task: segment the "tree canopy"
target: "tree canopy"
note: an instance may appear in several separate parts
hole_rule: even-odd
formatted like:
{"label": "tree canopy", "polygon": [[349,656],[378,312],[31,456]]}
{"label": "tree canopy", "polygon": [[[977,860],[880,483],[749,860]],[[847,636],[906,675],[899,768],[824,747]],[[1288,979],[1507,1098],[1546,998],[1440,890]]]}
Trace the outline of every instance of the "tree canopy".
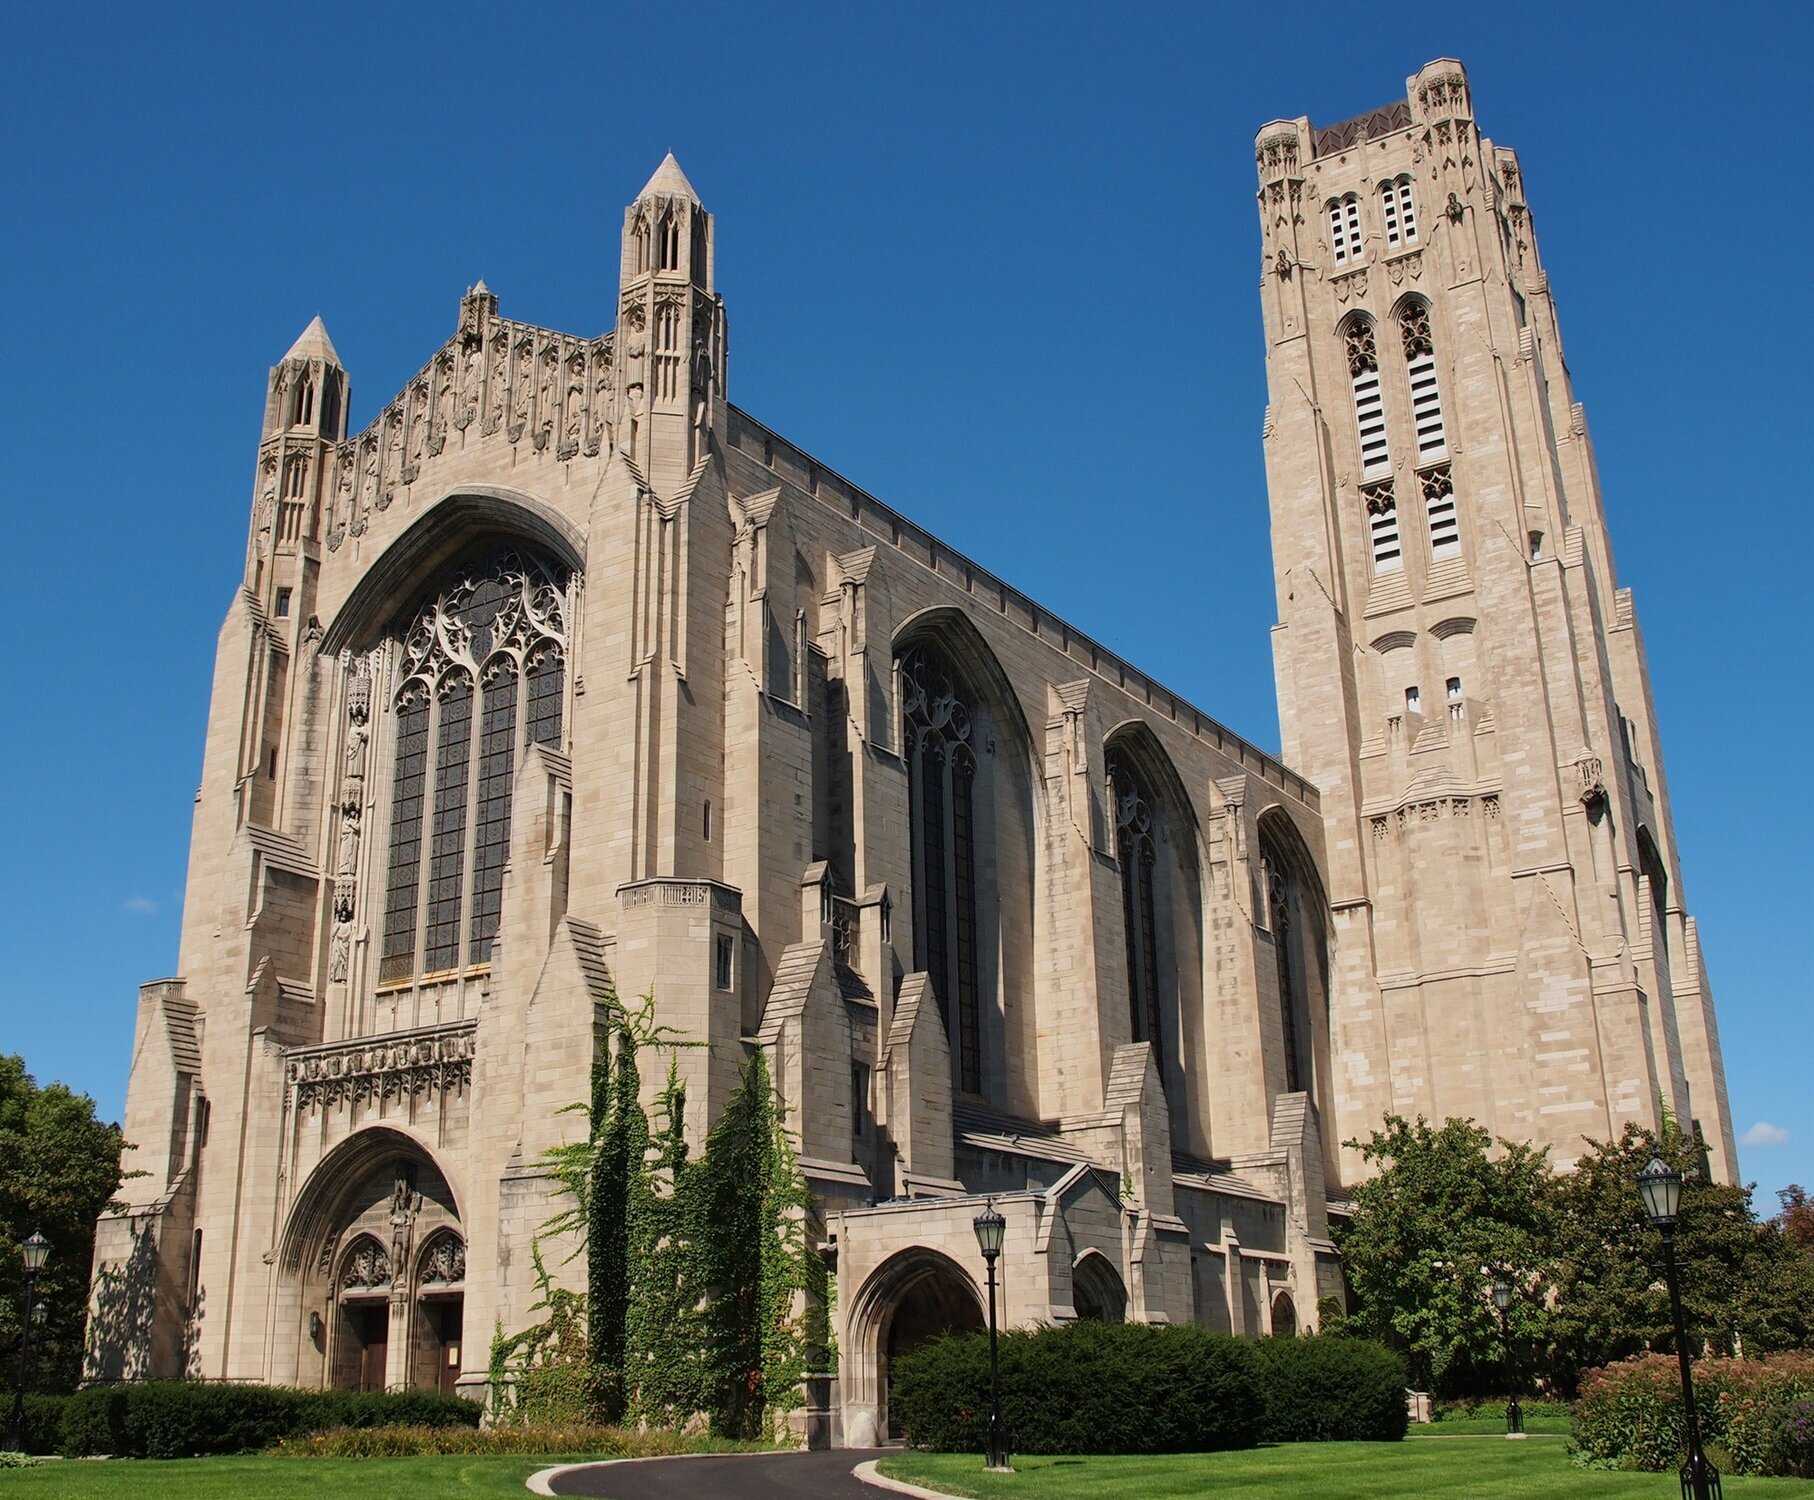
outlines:
{"label": "tree canopy", "polygon": [[19,1337],[23,1267],[20,1244],[38,1230],[52,1246],[35,1288],[43,1319],[36,1331],[30,1383],[36,1389],[55,1392],[74,1389],[81,1372],[83,1332],[96,1219],[113,1200],[121,1182],[122,1135],[118,1126],[97,1120],[93,1100],[56,1082],[39,1087],[20,1056],[0,1054],[0,1351],[12,1352]]}
{"label": "tree canopy", "polygon": [[[1581,1370],[1648,1350],[1675,1349],[1660,1235],[1647,1221],[1635,1184],[1637,1172],[1656,1154],[1683,1173],[1685,1181],[1674,1247],[1692,1346],[1724,1353],[1760,1353],[1805,1346],[1814,1335],[1814,1249],[1796,1237],[1795,1205],[1785,1194],[1783,1215],[1760,1224],[1746,1189],[1707,1180],[1704,1142],[1667,1119],[1658,1133],[1628,1125],[1617,1141],[1593,1142],[1566,1174],[1552,1171],[1545,1152],[1493,1137],[1472,1121],[1449,1119],[1439,1127],[1390,1116],[1384,1128],[1353,1145],[1378,1172],[1354,1191],[1354,1217],[1336,1231],[1353,1297],[1342,1326],[1383,1339],[1405,1352],[1415,1384],[1445,1395],[1479,1395],[1526,1387],[1539,1375],[1570,1392]],[[1491,1282],[1502,1275],[1515,1289],[1503,1322],[1491,1300]]]}

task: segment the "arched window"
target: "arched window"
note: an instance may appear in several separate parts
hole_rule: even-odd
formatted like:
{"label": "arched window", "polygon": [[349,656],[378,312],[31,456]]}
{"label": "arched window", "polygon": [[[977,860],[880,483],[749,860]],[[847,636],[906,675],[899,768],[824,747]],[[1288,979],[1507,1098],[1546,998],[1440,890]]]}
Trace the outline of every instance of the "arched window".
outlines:
{"label": "arched window", "polygon": [[293,425],[307,425],[313,417],[315,390],[313,376],[305,374],[297,385],[293,413]]}
{"label": "arched window", "polygon": [[1351,193],[1327,203],[1327,211],[1333,260],[1336,265],[1344,265],[1360,258],[1362,246],[1358,197]]}
{"label": "arched window", "polygon": [[[555,567],[516,547],[503,545],[457,566],[450,581],[414,613],[403,636],[393,710],[396,722],[386,900],[379,980],[386,984],[457,967],[466,964],[488,963],[500,916],[503,868],[508,850],[512,777],[523,747],[535,743],[560,745],[565,659],[565,579]],[[473,830],[471,872],[465,868],[469,828]]]}
{"label": "arched window", "polygon": [[955,1018],[958,1086],[973,1093],[980,1090],[980,1007],[977,942],[975,788],[978,761],[971,740],[972,714],[949,662],[935,646],[924,644],[909,649],[900,660],[904,748],[908,764],[915,923],[915,968],[930,974],[949,1031]]}
{"label": "arched window", "polygon": [[1417,225],[1412,182],[1410,174],[1401,174],[1378,185],[1387,248],[1413,243],[1417,237]]}
{"label": "arched window", "polygon": [[1108,776],[1111,789],[1122,890],[1132,1038],[1151,1043],[1156,1064],[1163,1057],[1154,869],[1156,863],[1154,801],[1141,777],[1124,755],[1112,750],[1108,758]]}
{"label": "arched window", "polygon": [[1419,298],[1406,301],[1399,310],[1398,319],[1412,401],[1412,412],[1417,448],[1416,461],[1421,464],[1447,455],[1446,434],[1437,375],[1429,306]]}
{"label": "arched window", "polygon": [[659,270],[678,270],[680,235],[677,212],[671,209],[663,214],[659,226]]}

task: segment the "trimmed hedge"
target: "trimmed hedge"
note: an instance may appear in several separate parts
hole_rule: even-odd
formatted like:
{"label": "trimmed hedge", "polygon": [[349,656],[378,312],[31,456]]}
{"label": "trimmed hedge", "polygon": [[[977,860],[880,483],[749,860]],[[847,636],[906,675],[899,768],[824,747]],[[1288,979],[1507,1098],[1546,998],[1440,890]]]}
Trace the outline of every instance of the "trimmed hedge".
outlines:
{"label": "trimmed hedge", "polygon": [[1263,1339],[1257,1342],[1264,1413],[1262,1436],[1272,1442],[1325,1441],[1396,1441],[1404,1438],[1409,1420],[1405,1392],[1407,1373],[1403,1357],[1379,1344],[1358,1338],[1314,1335]]}
{"label": "trimmed hedge", "polygon": [[65,1406],[70,1398],[64,1395],[29,1395],[25,1397],[21,1438],[22,1452],[33,1455],[51,1455],[60,1452],[62,1419]]}
{"label": "trimmed hedge", "polygon": [[[1261,1437],[1260,1363],[1253,1343],[1193,1326],[1087,1323],[1004,1333],[1000,1340],[1002,1421],[1011,1448],[1024,1453],[1077,1454],[1196,1452],[1253,1447]],[[913,1445],[941,1451],[979,1451],[986,1443],[989,1408],[989,1345],[986,1333],[950,1334],[900,1357],[890,1370],[890,1412]]]}
{"label": "trimmed hedge", "polygon": [[[1739,1475],[1814,1477],[1814,1352],[1800,1351],[1744,1360],[1715,1358],[1695,1360],[1694,1383],[1704,1445],[1721,1471]],[[1676,1357],[1650,1354],[1584,1373],[1575,1407],[1571,1449],[1577,1463],[1587,1467],[1655,1471],[1675,1470],[1686,1456],[1686,1423]]]}
{"label": "trimmed hedge", "polygon": [[478,1426],[482,1410],[475,1403],[428,1392],[367,1393],[227,1383],[168,1381],[91,1388],[66,1399],[62,1419],[59,1449],[69,1458],[105,1454],[121,1457],[173,1458],[260,1451],[286,1437],[329,1428],[359,1428],[402,1424],[427,1427]]}

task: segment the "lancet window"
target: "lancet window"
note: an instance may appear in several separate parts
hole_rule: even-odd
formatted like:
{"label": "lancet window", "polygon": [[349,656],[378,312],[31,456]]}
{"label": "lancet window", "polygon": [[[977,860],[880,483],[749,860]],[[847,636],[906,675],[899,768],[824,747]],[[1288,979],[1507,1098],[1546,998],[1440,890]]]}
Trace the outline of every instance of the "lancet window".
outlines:
{"label": "lancet window", "polygon": [[455,570],[449,582],[415,613],[403,635],[393,705],[396,728],[384,928],[378,980],[384,984],[489,961],[500,918],[503,870],[508,851],[513,773],[527,744],[560,745],[565,682],[565,579],[557,569],[520,548],[505,546],[476,556]]}
{"label": "lancet window", "polygon": [[1289,875],[1276,851],[1268,850],[1265,861],[1269,926],[1273,940],[1277,986],[1282,1032],[1286,1092],[1299,1092],[1302,1088],[1302,1070],[1300,1058],[1300,998],[1293,970],[1292,889]]}
{"label": "lancet window", "polygon": [[1107,763],[1116,833],[1116,853],[1120,867],[1132,1033],[1133,1040],[1151,1042],[1156,1062],[1162,1055],[1162,1040],[1155,885],[1156,845],[1153,800],[1143,780],[1124,756],[1112,752]]}
{"label": "lancet window", "polygon": [[973,715],[947,658],[931,644],[910,649],[900,660],[904,747],[908,764],[915,920],[915,966],[930,975],[949,1031],[955,1030],[954,1046],[959,1086],[972,1093],[980,1090],[980,1009],[977,926],[976,753],[972,741]]}
{"label": "lancet window", "polygon": [[1360,259],[1362,247],[1359,201],[1357,195],[1351,193],[1328,203],[1327,207],[1333,262],[1339,266]]}
{"label": "lancet window", "polygon": [[1380,183],[1379,193],[1386,243],[1389,248],[1412,243],[1417,239],[1417,224],[1412,182],[1409,174],[1400,174],[1396,178]]}

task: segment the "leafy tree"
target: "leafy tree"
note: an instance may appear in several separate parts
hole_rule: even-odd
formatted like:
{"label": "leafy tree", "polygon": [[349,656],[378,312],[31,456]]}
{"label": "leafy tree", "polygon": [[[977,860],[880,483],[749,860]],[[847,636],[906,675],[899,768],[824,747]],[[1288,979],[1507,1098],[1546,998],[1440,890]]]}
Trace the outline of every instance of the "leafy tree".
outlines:
{"label": "leafy tree", "polygon": [[[1414,1386],[1447,1395],[1509,1389],[1525,1383],[1529,1361],[1547,1345],[1545,1253],[1553,1224],[1547,1151],[1499,1140],[1471,1121],[1449,1119],[1439,1127],[1391,1115],[1367,1140],[1347,1143],[1380,1170],[1353,1191],[1354,1217],[1336,1235],[1355,1302],[1343,1329],[1377,1338],[1404,1352]],[[1517,1291],[1504,1331],[1489,1292],[1494,1275],[1506,1275]]]}
{"label": "leafy tree", "polygon": [[1591,1148],[1556,1185],[1557,1233],[1554,1256],[1556,1375],[1567,1388],[1581,1369],[1651,1350],[1668,1353],[1676,1349],[1659,1233],[1649,1225],[1634,1178],[1654,1154],[1685,1175],[1675,1242],[1685,1320],[1696,1353],[1704,1342],[1723,1353],[1762,1353],[1805,1345],[1814,1333],[1814,1257],[1776,1223],[1759,1225],[1746,1188],[1709,1181],[1702,1169],[1705,1148],[1697,1133],[1684,1133],[1666,1119],[1660,1133],[1629,1124],[1616,1142],[1588,1142]]}
{"label": "leafy tree", "polygon": [[0,1055],[0,1351],[13,1351],[21,1331],[22,1241],[40,1230],[53,1247],[35,1288],[44,1319],[34,1334],[33,1387],[48,1392],[72,1390],[80,1378],[87,1293],[93,1255],[95,1220],[113,1201],[121,1182],[120,1158],[124,1143],[118,1126],[96,1120],[94,1101],[56,1082],[40,1088],[18,1055]]}
{"label": "leafy tree", "polygon": [[1814,1203],[1800,1184],[1792,1184],[1777,1193],[1781,1211],[1772,1221],[1790,1241],[1806,1250],[1814,1251]]}

